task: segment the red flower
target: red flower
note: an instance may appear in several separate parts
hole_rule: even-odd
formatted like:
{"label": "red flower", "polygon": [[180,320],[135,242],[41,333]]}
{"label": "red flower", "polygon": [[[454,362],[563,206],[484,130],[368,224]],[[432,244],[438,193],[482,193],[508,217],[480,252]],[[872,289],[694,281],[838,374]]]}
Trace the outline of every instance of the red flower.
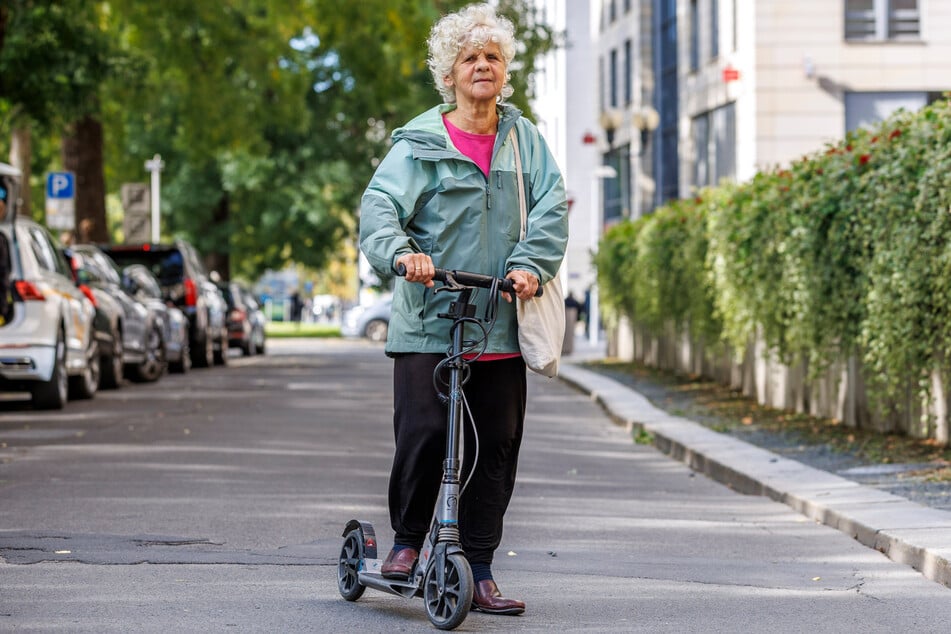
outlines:
{"label": "red flower", "polygon": [[868,163],[870,159],[871,158],[869,154],[864,154],[859,157],[859,163],[860,165],[864,165]]}
{"label": "red flower", "polygon": [[694,201],[696,204],[700,204],[704,201],[703,200],[702,198],[698,196],[699,197],[695,197]]}
{"label": "red flower", "polygon": [[821,168],[818,168],[816,171],[816,172],[818,175],[822,175],[824,172],[825,171]]}
{"label": "red flower", "polygon": [[889,140],[892,140],[900,136],[901,136],[902,133],[900,129],[896,129],[891,132],[889,136]]}
{"label": "red flower", "polygon": [[846,151],[851,152],[853,148],[852,147],[851,145],[847,145],[846,147]]}
{"label": "red flower", "polygon": [[871,138],[870,142],[872,143],[876,143],[879,137],[875,136]]}

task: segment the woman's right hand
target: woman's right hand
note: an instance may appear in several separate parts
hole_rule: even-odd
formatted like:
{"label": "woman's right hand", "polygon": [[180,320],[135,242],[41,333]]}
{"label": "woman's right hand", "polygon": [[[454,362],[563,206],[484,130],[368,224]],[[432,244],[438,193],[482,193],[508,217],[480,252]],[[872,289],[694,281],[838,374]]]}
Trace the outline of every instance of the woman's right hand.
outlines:
{"label": "woman's right hand", "polygon": [[431,259],[428,255],[420,253],[409,253],[401,256],[396,260],[396,265],[402,264],[406,270],[405,279],[410,282],[422,283],[427,287],[434,287],[433,277],[435,273],[435,267]]}

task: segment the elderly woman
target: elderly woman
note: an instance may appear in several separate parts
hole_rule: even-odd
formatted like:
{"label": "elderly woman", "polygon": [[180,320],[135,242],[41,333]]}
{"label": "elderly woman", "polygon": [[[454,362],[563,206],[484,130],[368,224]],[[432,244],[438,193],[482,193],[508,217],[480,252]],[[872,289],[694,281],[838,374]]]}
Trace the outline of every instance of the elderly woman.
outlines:
{"label": "elderly woman", "polygon": [[[517,297],[526,300],[558,273],[567,241],[567,204],[562,175],[538,129],[503,99],[512,94],[508,71],[516,49],[513,26],[486,4],[475,4],[442,18],[433,27],[429,41],[429,66],[444,103],[422,113],[392,134],[393,146],[380,164],[363,197],[360,225],[360,247],[377,273],[388,279],[404,264],[407,275],[397,280],[385,352],[394,359],[394,426],[396,446],[389,487],[389,511],[396,538],[380,572],[387,578],[405,578],[411,573],[431,520],[441,476],[447,413],[432,387],[432,373],[449,346],[449,321],[436,316],[446,311],[450,297],[432,292],[434,267],[465,270],[512,279]],[[513,492],[526,405],[526,367],[520,355],[514,303],[502,303],[485,352],[473,365],[465,390],[473,421],[466,426],[463,482],[474,469],[460,503],[461,540],[475,580],[473,609],[496,614],[521,614],[525,608],[523,601],[503,597],[492,577],[491,563],[502,538],[503,517]],[[528,205],[527,234],[520,240],[519,197],[513,144],[508,133],[514,128],[517,133]],[[478,459],[475,465],[475,432],[478,436]]]}

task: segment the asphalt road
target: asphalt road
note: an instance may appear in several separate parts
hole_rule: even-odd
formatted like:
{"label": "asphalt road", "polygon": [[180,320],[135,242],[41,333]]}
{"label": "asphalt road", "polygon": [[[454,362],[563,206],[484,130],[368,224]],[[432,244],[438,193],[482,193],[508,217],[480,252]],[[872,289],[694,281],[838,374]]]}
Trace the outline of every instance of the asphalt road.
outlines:
{"label": "asphalt road", "polygon": [[[341,600],[336,588],[336,565],[344,523],[354,517],[374,523],[384,553],[391,543],[386,510],[386,485],[392,447],[389,363],[378,346],[354,341],[272,340],[267,357],[233,358],[230,366],[165,377],[156,385],[131,385],[51,414],[0,404],[0,631],[139,632],[377,632],[432,631],[421,602],[369,591],[355,604]],[[472,614],[457,631],[676,632],[946,632],[951,618],[951,590],[828,527],[822,526],[767,498],[740,495],[647,446],[637,445],[585,396],[564,383],[531,376],[530,409],[517,489],[507,519],[505,537],[494,567],[504,593],[525,600],[529,608],[521,618]]]}

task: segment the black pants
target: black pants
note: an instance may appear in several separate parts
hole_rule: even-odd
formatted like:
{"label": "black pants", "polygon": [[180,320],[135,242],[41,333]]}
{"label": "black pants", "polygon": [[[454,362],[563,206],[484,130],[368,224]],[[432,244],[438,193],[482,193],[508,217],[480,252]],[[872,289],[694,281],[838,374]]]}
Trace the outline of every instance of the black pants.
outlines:
{"label": "black pants", "polygon": [[[470,376],[464,391],[478,431],[479,453],[474,475],[463,493],[460,505],[460,526],[462,545],[470,562],[490,564],[501,541],[504,515],[513,492],[524,421],[526,397],[526,371],[523,359],[517,358],[472,363]],[[408,354],[396,358],[394,365],[394,427],[396,448],[389,486],[389,510],[396,543],[421,547],[430,526],[441,480],[445,451],[448,408],[438,400],[432,382],[432,374],[435,367],[445,356],[440,354]],[[467,415],[464,427],[464,450],[462,480],[465,484],[475,459],[475,439]]]}

